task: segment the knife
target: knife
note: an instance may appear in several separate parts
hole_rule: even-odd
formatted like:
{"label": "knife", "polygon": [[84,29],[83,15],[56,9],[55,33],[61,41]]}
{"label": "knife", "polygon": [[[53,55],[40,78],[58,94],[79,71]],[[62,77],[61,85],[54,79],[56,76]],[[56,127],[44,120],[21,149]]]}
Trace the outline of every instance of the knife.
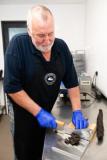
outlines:
{"label": "knife", "polygon": [[72,133],[73,132],[78,133],[80,135],[81,139],[88,140],[86,141],[91,141],[95,132],[96,132],[96,124],[95,123],[89,124],[89,126],[87,128],[83,129],[75,129],[75,127],[71,121],[69,124],[66,124],[66,123],[62,121],[56,120],[57,125],[57,129],[56,132],[62,134],[66,134],[71,135]]}
{"label": "knife", "polygon": [[56,119],[57,127],[56,132],[64,134],[69,134],[70,135],[75,129],[75,127],[71,121],[69,124],[68,124],[63,121],[57,120]]}

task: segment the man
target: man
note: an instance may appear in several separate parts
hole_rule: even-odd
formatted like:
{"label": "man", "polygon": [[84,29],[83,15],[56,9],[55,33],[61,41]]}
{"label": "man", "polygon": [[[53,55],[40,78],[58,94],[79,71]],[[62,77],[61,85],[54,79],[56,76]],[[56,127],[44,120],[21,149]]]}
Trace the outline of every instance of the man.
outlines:
{"label": "man", "polygon": [[5,74],[4,87],[5,91],[8,95],[11,102],[13,106],[14,114],[14,122],[15,126],[14,131],[14,138],[15,154],[18,160],[42,160],[42,155],[45,132],[45,128],[56,128],[57,126],[54,116],[50,113],[57,97],[59,92],[61,80],[65,85],[67,89],[68,87],[68,92],[72,105],[73,112],[72,116],[72,120],[76,128],[87,128],[88,122],[84,117],[81,111],[80,96],[77,77],[72,58],[72,56],[66,44],[63,40],[55,38],[54,27],[54,20],[53,16],[51,12],[47,7],[40,5],[37,6],[35,6],[29,11],[27,19],[27,24],[28,34],[24,34],[16,35],[11,41],[8,47],[6,52],[5,63]]}

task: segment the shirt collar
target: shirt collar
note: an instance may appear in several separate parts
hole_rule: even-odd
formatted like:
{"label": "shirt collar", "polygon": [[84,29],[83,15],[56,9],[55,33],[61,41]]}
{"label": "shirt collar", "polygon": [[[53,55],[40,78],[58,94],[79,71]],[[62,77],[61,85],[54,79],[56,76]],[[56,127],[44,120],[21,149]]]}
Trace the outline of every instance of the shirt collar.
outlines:
{"label": "shirt collar", "polygon": [[29,38],[31,50],[32,52],[32,54],[40,54],[41,53],[33,44],[31,38]]}
{"label": "shirt collar", "polygon": [[[42,54],[41,51],[38,50],[33,44],[31,38],[30,39],[30,46],[32,51],[32,55],[33,54],[41,55]],[[57,45],[56,41],[56,37],[53,45],[52,48],[52,53],[54,53],[56,55],[60,52],[60,50]],[[55,56],[55,57],[56,57],[57,56]]]}

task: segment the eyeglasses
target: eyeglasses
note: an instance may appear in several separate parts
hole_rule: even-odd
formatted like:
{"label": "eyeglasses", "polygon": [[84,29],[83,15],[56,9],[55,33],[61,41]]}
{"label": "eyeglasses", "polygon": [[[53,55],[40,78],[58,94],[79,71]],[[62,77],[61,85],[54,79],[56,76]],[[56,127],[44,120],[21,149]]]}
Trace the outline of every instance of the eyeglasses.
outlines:
{"label": "eyeglasses", "polygon": [[48,38],[46,37],[51,38],[52,38],[54,34],[55,33],[51,32],[47,34],[32,34],[32,35],[36,40],[36,38],[43,39],[41,40]]}
{"label": "eyeglasses", "polygon": [[38,34],[40,33],[36,34],[32,33],[28,27],[28,30],[34,39],[39,38],[41,40],[43,40],[47,38],[48,37],[49,38],[53,38],[54,34],[54,32],[52,32],[45,34],[42,33]]}

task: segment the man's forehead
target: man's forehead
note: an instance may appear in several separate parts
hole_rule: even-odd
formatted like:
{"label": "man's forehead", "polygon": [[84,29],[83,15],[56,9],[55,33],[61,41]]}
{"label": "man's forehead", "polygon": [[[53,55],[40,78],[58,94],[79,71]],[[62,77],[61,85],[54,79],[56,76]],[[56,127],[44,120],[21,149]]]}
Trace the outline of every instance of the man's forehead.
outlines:
{"label": "man's forehead", "polygon": [[45,21],[41,19],[37,20],[38,19],[33,19],[32,24],[32,29],[35,30],[42,30],[40,31],[44,30],[48,30],[46,29],[51,30],[55,29],[54,28],[54,21],[51,19],[47,19],[49,20]]}

